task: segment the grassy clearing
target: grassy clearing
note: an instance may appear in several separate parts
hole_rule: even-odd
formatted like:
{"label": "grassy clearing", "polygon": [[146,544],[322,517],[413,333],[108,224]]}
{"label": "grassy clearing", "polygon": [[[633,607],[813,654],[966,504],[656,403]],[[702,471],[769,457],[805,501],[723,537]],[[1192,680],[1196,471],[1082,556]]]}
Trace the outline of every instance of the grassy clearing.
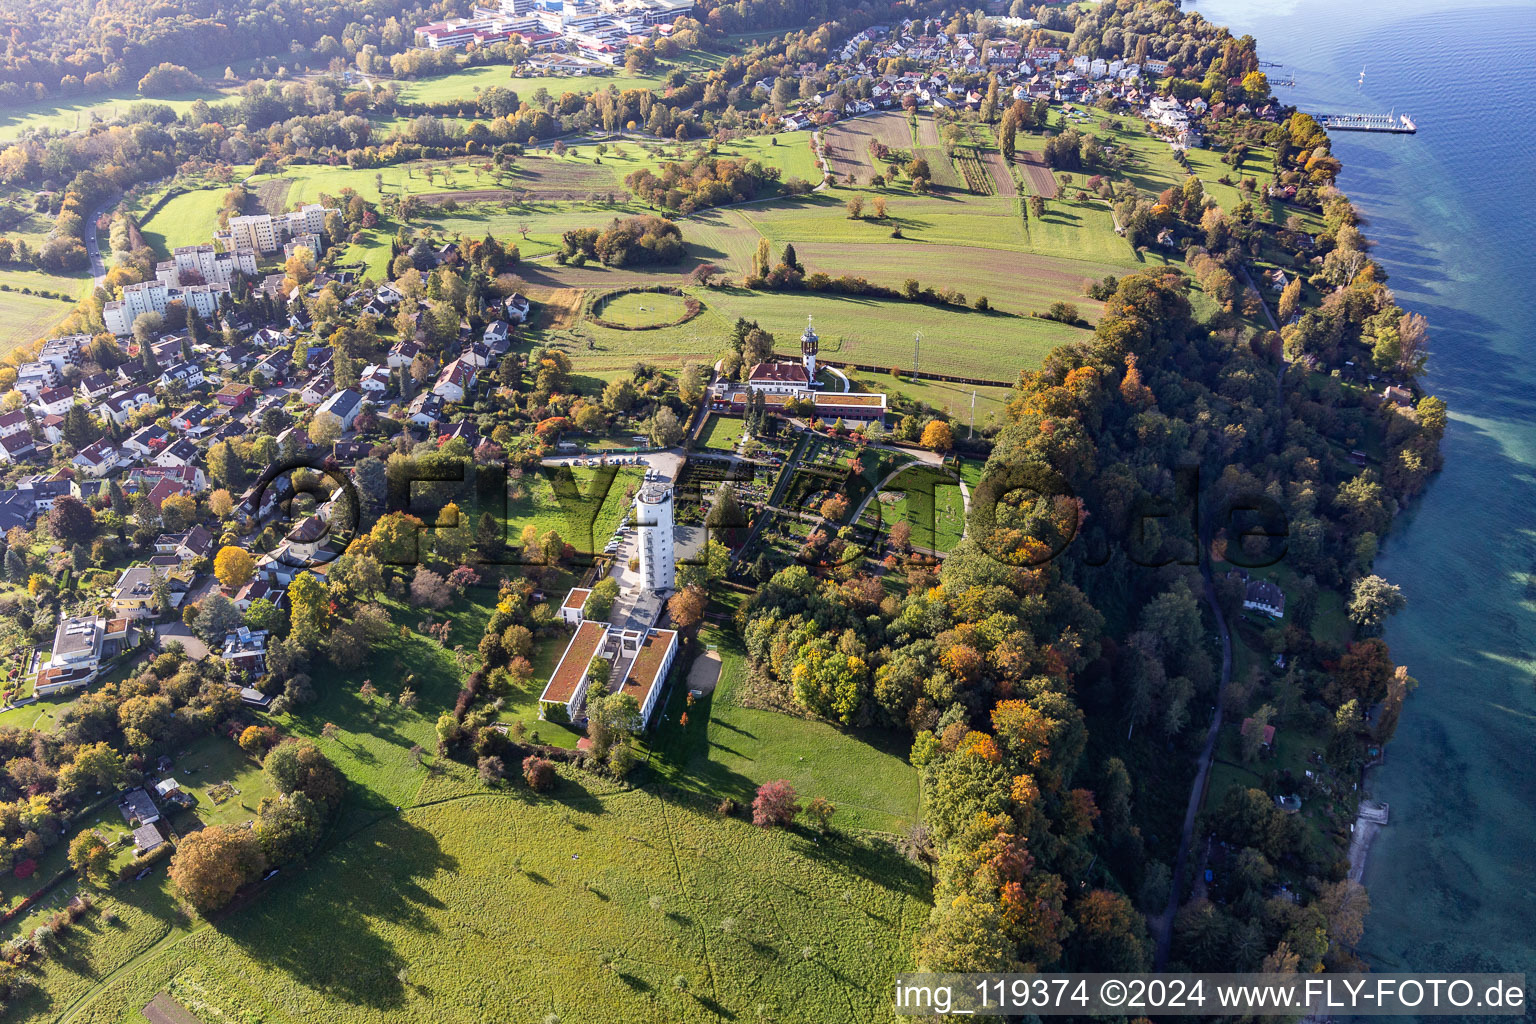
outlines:
{"label": "grassy clearing", "polygon": [[907,302],[812,293],[758,293],[735,289],[719,289],[708,292],[706,300],[718,314],[732,323],[738,316],[757,321],[787,345],[804,329],[806,315],[813,316],[823,355],[834,360],[907,369],[911,366],[914,330],[923,334],[924,365],[958,375],[1007,380],[1014,378],[1020,369],[1036,366],[1051,348],[1084,336],[1081,329],[1024,316],[979,312]]}
{"label": "grassy clearing", "polygon": [[719,66],[725,60],[722,54],[698,51],[683,55],[675,62],[659,62],[650,75],[610,74],[575,76],[570,75],[519,77],[507,65],[488,65],[470,68],[403,84],[401,101],[413,103],[442,103],[470,99],[485,88],[496,86],[516,92],[521,98],[529,100],[542,88],[555,98],[567,93],[588,93],[612,88],[620,90],[657,88],[675,67],[690,72],[704,72]]}
{"label": "grassy clearing", "polygon": [[0,355],[8,354],[14,348],[47,336],[51,329],[70,313],[73,303],[13,292],[0,292],[0,344]]}
{"label": "grassy clearing", "polygon": [[[569,726],[539,719],[539,698],[558,664],[575,630],[563,628],[554,635],[539,642],[536,646],[532,660],[533,674],[525,685],[502,694],[503,706],[498,721],[508,724],[519,721],[527,728],[529,740],[566,748],[575,748],[584,734]],[[557,598],[563,598],[568,588],[555,588]]]}
{"label": "grassy clearing", "polygon": [[630,503],[629,490],[637,487],[643,478],[643,470],[631,468],[615,468],[607,470],[613,475],[605,493],[600,490],[599,469],[575,468],[572,472],[577,493],[570,493],[563,502],[556,497],[550,476],[541,471],[522,480],[521,495],[508,502],[508,537],[515,544],[526,526],[534,525],[541,537],[552,529],[584,556],[599,551],[616,529]]}
{"label": "grassy clearing", "polygon": [[[674,685],[666,716],[651,737],[652,767],[668,784],[718,800],[727,797],[749,804],[757,786],[774,779],[788,779],[802,799],[823,795],[838,805],[837,820],[842,826],[898,832],[919,820],[920,798],[916,771],[906,762],[905,751],[895,749],[888,734],[841,731],[825,723],[741,706],[739,699],[746,673],[744,654],[735,635],[707,626],[701,633],[702,644],[714,646],[721,657],[721,673],[714,694],[687,706],[686,685]],[[687,727],[679,724],[685,710],[690,718]]]}
{"label": "grassy clearing", "polygon": [[209,243],[217,226],[217,215],[228,187],[217,187],[186,192],[169,200],[151,217],[140,225],[146,241],[163,258],[167,258],[174,249],[181,246]]}
{"label": "grassy clearing", "polygon": [[937,410],[944,410],[961,424],[970,424],[972,392],[975,392],[975,413],[977,427],[983,425],[992,416],[1002,418],[1004,406],[1011,393],[1011,389],[998,387],[979,387],[925,379],[913,380],[908,377],[892,377],[888,375],[860,374],[854,371],[849,377],[856,391],[877,392],[903,396],[912,401],[923,403]]}
{"label": "grassy clearing", "polygon": [[[75,100],[48,100],[12,107],[0,113],[0,141],[9,141],[32,129],[46,128],[66,132],[87,128],[95,121],[112,119],[125,114],[129,105],[147,100],[132,89],[106,97],[85,97]],[[228,96],[219,90],[205,89],[147,101],[170,106],[179,114],[184,113],[198,98],[214,104]]]}
{"label": "grassy clearing", "polygon": [[744,422],[739,418],[711,414],[702,434],[700,446],[705,449],[727,452],[734,452],[743,434]]}
{"label": "grassy clearing", "polygon": [[442,103],[472,99],[483,89],[494,86],[511,90],[528,99],[541,88],[546,90],[555,98],[569,92],[587,93],[606,90],[610,85],[620,90],[654,88],[662,82],[665,72],[644,76],[615,75],[516,77],[506,65],[487,65],[463,69],[444,75],[425,78],[405,84],[399,97],[406,103]]}
{"label": "grassy clearing", "polygon": [[911,529],[911,544],[920,548],[948,552],[960,542],[965,528],[964,501],[959,485],[946,475],[925,467],[904,471],[883,487],[876,499],[866,510],[863,521],[871,527],[887,531],[898,522],[907,522]]}
{"label": "grassy clearing", "polygon": [[647,292],[631,292],[613,297],[602,304],[598,314],[604,321],[631,327],[647,327],[672,323],[686,315],[686,307],[682,297],[665,293]]}
{"label": "grassy clearing", "polygon": [[910,964],[912,935],[926,915],[926,876],[884,850],[845,839],[817,842],[802,833],[759,830],[650,795],[567,778],[553,799],[525,800],[523,792],[466,798],[390,817],[334,849],[323,863],[279,882],[256,905],[164,948],[118,977],[75,1018],[83,1022],[121,1020],[165,987],[203,1020],[468,1021],[590,1020],[683,1021],[752,1018],[760,1005],[767,1019],[865,1020],[885,1011],[892,974]]}
{"label": "grassy clearing", "polygon": [[1005,380],[1014,379],[1020,369],[1035,366],[1051,348],[1084,335],[1083,329],[1031,317],[891,300],[804,292],[753,292],[738,288],[692,289],[705,304],[705,312],[682,326],[641,332],[610,330],[586,322],[578,333],[554,332],[532,342],[534,348],[547,343],[566,350],[580,373],[594,373],[622,369],[641,359],[666,366],[709,359],[719,354],[732,325],[738,317],[754,320],[779,339],[781,350],[789,351],[811,314],[821,339],[821,354],[832,360],[911,369],[913,331],[923,332],[923,366],[959,375]]}

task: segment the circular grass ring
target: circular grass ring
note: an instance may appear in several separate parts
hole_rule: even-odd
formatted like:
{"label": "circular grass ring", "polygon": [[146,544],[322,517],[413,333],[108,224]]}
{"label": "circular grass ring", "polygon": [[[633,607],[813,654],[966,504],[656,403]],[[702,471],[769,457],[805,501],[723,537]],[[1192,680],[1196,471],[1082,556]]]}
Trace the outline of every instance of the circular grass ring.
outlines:
{"label": "circular grass ring", "polygon": [[[695,297],[684,293],[681,289],[669,286],[645,287],[619,289],[599,294],[591,299],[588,306],[588,321],[594,325],[613,330],[628,331],[656,330],[679,326],[688,322],[700,315],[704,308],[703,302]],[[640,324],[621,323],[604,317],[603,312],[613,301],[625,296],[646,294],[664,295],[679,298],[683,301],[683,310],[680,316],[669,321]]]}

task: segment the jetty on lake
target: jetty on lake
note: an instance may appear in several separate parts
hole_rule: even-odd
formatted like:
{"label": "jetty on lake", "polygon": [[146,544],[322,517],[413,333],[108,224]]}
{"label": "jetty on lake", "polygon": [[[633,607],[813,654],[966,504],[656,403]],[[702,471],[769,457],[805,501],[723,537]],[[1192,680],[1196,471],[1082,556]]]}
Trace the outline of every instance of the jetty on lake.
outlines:
{"label": "jetty on lake", "polygon": [[1327,130],[1371,132],[1398,134],[1415,134],[1417,130],[1416,123],[1407,115],[1397,115],[1393,113],[1387,115],[1350,113],[1339,114],[1331,113],[1313,114],[1315,120]]}

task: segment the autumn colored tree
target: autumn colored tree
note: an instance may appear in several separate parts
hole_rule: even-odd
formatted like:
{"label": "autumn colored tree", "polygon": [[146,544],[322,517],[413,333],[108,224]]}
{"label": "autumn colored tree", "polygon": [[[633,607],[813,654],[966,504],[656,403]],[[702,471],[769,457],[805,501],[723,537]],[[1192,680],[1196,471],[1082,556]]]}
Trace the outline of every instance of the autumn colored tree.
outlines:
{"label": "autumn colored tree", "polygon": [[326,589],[311,572],[305,571],[296,575],[288,590],[292,636],[309,641],[317,640],[329,617],[329,601]]}
{"label": "autumn colored tree", "polygon": [[668,610],[672,626],[678,629],[687,629],[701,622],[708,600],[708,595],[704,588],[696,583],[674,594],[668,601]]}
{"label": "autumn colored tree", "polygon": [[214,561],[214,573],[224,587],[229,590],[238,590],[251,580],[254,575],[256,564],[255,559],[245,549],[232,545],[225,545],[217,554]]}
{"label": "autumn colored tree", "polygon": [[346,780],[325,755],[314,741],[309,739],[289,739],[273,747],[263,760],[263,771],[279,794],[302,792],[317,804],[333,812],[339,804],[345,789]]}
{"label": "autumn colored tree", "polygon": [[242,732],[239,739],[239,744],[242,750],[254,757],[260,757],[264,752],[268,744],[268,738],[266,732],[262,727],[255,725],[250,725]]}
{"label": "autumn colored tree", "polygon": [[1135,910],[1128,897],[1120,893],[1099,889],[1089,893],[1076,907],[1077,930],[1072,934],[1072,944],[1078,953],[1079,962],[1092,965],[1095,970],[1136,972],[1146,970],[1149,962],[1145,930],[1145,919]]}
{"label": "autumn colored tree", "polygon": [[257,837],[252,830],[231,826],[212,826],[190,833],[181,839],[170,863],[169,873],[176,890],[201,913],[207,914],[226,905],[241,886],[257,877],[265,867],[266,862]]}
{"label": "autumn colored tree", "polygon": [[819,831],[826,834],[831,828],[831,820],[836,808],[832,801],[823,796],[816,796],[809,801],[805,808],[805,813],[815,824]]}
{"label": "autumn colored tree", "polygon": [[752,805],[754,824],[760,827],[789,826],[800,810],[795,791],[785,779],[763,783],[758,789]]}
{"label": "autumn colored tree", "polygon": [[536,792],[546,792],[552,788],[557,778],[553,763],[536,755],[529,755],[522,763],[522,769],[525,780],[530,789]]}
{"label": "autumn colored tree", "polygon": [[93,884],[99,886],[105,885],[110,879],[111,850],[100,836],[92,829],[82,830],[71,842],[68,851],[69,864]]}
{"label": "autumn colored tree", "polygon": [[96,524],[94,515],[84,502],[70,495],[61,495],[55,501],[47,516],[49,531],[56,538],[67,543],[88,543],[95,536]]}
{"label": "autumn colored tree", "polygon": [[941,420],[932,420],[924,429],[920,442],[922,446],[931,450],[941,452],[949,451],[953,446],[953,433],[949,424]]}

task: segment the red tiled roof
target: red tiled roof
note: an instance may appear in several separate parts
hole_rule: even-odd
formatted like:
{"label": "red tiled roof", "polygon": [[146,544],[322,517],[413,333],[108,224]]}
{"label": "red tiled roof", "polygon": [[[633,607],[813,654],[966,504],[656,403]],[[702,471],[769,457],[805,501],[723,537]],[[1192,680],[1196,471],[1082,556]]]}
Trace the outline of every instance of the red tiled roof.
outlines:
{"label": "red tiled roof", "polygon": [[668,651],[675,640],[676,632],[669,630],[657,630],[647,635],[632,663],[620,691],[632,695],[643,709],[651,690],[660,682],[660,671]]}
{"label": "red tiled roof", "polygon": [[607,624],[588,620],[581,624],[569,644],[562,658],[540,698],[541,702],[568,704],[585,676],[590,662],[598,650],[608,630]]}
{"label": "red tiled roof", "polygon": [[749,378],[750,381],[757,381],[804,384],[808,382],[808,376],[804,366],[797,362],[785,361],[781,362],[768,362],[757,364],[752,368]]}

